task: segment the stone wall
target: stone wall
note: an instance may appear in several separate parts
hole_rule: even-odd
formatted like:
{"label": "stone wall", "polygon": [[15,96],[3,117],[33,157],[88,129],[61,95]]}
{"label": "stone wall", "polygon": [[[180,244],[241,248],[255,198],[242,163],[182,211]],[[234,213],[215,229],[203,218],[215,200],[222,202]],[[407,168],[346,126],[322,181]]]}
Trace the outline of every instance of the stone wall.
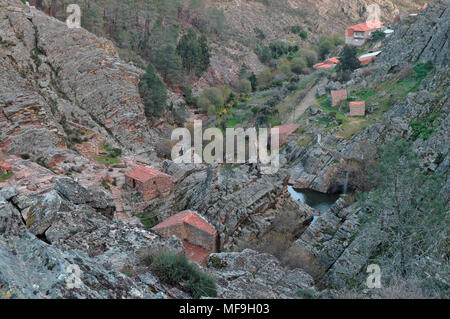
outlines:
{"label": "stone wall", "polygon": [[218,252],[217,245],[217,232],[214,232],[214,234],[211,234],[195,227],[187,223],[184,223],[184,233],[185,237],[184,239],[191,243],[201,247],[207,249],[212,252]]}

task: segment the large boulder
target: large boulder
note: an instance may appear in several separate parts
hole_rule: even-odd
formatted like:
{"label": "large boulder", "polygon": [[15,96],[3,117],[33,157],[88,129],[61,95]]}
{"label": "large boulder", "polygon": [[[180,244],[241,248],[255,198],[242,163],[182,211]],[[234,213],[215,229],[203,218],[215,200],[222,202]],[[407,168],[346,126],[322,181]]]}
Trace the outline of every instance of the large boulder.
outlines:
{"label": "large boulder", "polygon": [[56,191],[65,199],[77,205],[85,204],[95,209],[102,214],[107,217],[113,219],[115,211],[115,206],[114,201],[112,197],[109,193],[102,189],[98,187],[85,188],[77,183],[77,182],[70,178],[61,178],[56,181],[55,186]]}
{"label": "large boulder", "polygon": [[211,254],[207,261],[207,270],[215,279],[218,286],[219,295],[224,298],[231,298],[235,299],[250,298],[262,299],[275,298],[293,298],[297,297],[296,293],[300,290],[307,289],[313,290],[313,278],[301,269],[294,269],[290,270],[281,266],[279,261],[271,255],[248,249],[243,250],[245,251],[239,252],[219,253]]}
{"label": "large boulder", "polygon": [[74,250],[64,251],[46,244],[27,232],[22,236],[8,239],[0,235],[0,298],[28,298],[39,299],[74,298],[110,298],[114,299],[131,298],[151,298],[155,295],[143,284],[138,284],[128,277],[114,270],[108,270],[85,254]]}

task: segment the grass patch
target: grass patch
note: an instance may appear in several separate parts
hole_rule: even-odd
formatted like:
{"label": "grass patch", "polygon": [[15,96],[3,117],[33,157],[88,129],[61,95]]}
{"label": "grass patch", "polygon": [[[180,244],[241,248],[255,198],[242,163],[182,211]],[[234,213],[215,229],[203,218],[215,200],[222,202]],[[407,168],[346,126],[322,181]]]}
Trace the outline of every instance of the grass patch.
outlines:
{"label": "grass patch", "polygon": [[195,298],[206,297],[217,297],[216,285],[211,277],[200,270],[197,266],[192,263],[184,256],[180,256],[173,253],[162,253],[162,254],[155,256],[151,262],[151,270],[160,280],[167,284],[174,286],[180,286],[185,291],[190,294]]}
{"label": "grass patch", "polygon": [[152,228],[158,224],[159,222],[158,218],[156,214],[152,212],[145,211],[137,214],[136,215],[140,220],[143,225],[148,228]]}
{"label": "grass patch", "polygon": [[107,155],[99,155],[95,157],[96,161],[102,164],[107,165],[112,165],[119,164],[120,160],[116,157],[118,157],[122,155],[122,150],[118,148],[114,148],[109,145],[110,144],[104,143],[102,147],[105,153],[106,151]]}
{"label": "grass patch", "polygon": [[412,136],[413,140],[420,138],[424,140],[428,140],[434,132],[435,130],[439,125],[439,121],[436,121],[438,114],[434,114],[426,118],[418,120],[412,121],[410,125],[413,130],[413,132]]}
{"label": "grass patch", "polygon": [[96,161],[102,164],[107,165],[112,165],[120,163],[120,162],[117,158],[106,156],[105,156],[100,155],[95,157]]}
{"label": "grass patch", "polygon": [[1,174],[0,177],[0,183],[5,181],[11,178],[14,174],[13,172],[9,172],[5,174]]}

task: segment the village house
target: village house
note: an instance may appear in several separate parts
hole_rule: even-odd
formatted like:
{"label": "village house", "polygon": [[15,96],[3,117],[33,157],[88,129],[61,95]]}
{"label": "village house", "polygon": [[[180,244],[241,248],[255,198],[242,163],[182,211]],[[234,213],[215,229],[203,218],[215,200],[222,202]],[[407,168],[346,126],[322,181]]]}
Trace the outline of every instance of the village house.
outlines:
{"label": "village house", "polygon": [[336,66],[339,62],[340,61],[336,58],[331,58],[319,63],[318,63],[314,65],[313,66],[314,69],[318,70],[323,69],[327,69],[336,67]]}
{"label": "village house", "polygon": [[333,90],[331,91],[332,105],[334,107],[338,106],[341,102],[347,100],[347,90],[345,89],[341,89],[343,90]]}
{"label": "village house", "polygon": [[383,51],[376,51],[374,52],[370,52],[361,56],[358,58],[360,62],[361,65],[365,65],[370,63],[376,59],[381,53]]}
{"label": "village house", "polygon": [[357,101],[353,102],[350,102],[349,106],[350,108],[350,113],[347,115],[350,116],[365,116],[365,102],[363,101]]}
{"label": "village house", "polygon": [[277,129],[279,129],[279,144],[280,146],[284,144],[288,141],[289,136],[293,134],[299,127],[299,125],[295,124],[288,124],[290,125],[277,126],[272,128],[271,133],[272,134],[274,134],[274,130]]}
{"label": "village house", "polygon": [[376,20],[371,20],[364,23],[359,24],[346,28],[345,43],[349,45],[360,46],[364,44],[366,40],[370,39],[374,31],[383,29],[383,22]]}
{"label": "village house", "polygon": [[145,200],[150,200],[161,195],[167,194],[172,190],[174,185],[172,176],[151,168],[139,166],[134,169],[126,173],[125,178],[125,184],[131,189],[138,191],[142,195]]}
{"label": "village house", "polygon": [[167,238],[174,235],[180,238],[183,242],[186,252],[188,258],[200,264],[204,264],[209,255],[218,251],[220,245],[218,233],[212,225],[203,217],[194,211],[186,210],[175,215],[152,228],[155,231],[162,236]]}

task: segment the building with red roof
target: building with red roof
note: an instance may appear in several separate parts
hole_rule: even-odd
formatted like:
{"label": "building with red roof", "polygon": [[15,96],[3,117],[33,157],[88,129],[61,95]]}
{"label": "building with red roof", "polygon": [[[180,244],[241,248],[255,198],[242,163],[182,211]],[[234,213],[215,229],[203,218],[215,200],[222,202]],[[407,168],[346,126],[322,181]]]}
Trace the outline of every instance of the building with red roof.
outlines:
{"label": "building with red roof", "polygon": [[366,22],[362,23],[346,28],[345,41],[346,44],[356,46],[360,46],[364,44],[366,40],[370,39],[374,31],[383,29],[384,22],[379,21],[374,19]]}
{"label": "building with red roof", "polygon": [[219,240],[218,233],[212,225],[203,217],[193,211],[187,210],[179,213],[173,216],[152,228],[154,231],[167,238],[174,235],[180,238],[183,242],[188,258],[201,264],[205,262],[210,253],[217,252],[219,245]]}
{"label": "building with red roof", "polygon": [[278,129],[279,133],[279,141],[280,145],[282,145],[286,143],[290,135],[292,135],[299,127],[299,125],[297,124],[288,124],[290,125],[285,125],[273,127],[271,131],[271,134],[275,134],[275,129]]}
{"label": "building with red roof", "polygon": [[334,107],[338,106],[341,102],[347,100],[347,90],[345,89],[341,89],[343,90],[333,90],[331,91],[332,105]]}
{"label": "building with red roof", "polygon": [[360,62],[361,65],[365,65],[370,63],[376,59],[381,53],[383,51],[377,51],[375,52],[371,52],[363,55],[358,58]]}
{"label": "building with red roof", "polygon": [[314,65],[313,66],[314,69],[318,70],[323,69],[327,69],[336,67],[336,66],[339,62],[340,61],[336,58],[330,58],[322,62],[318,63]]}
{"label": "building with red roof", "polygon": [[173,188],[173,178],[169,175],[161,172],[152,168],[142,166],[138,166],[125,174],[125,183],[128,187],[137,191],[143,196],[145,200],[150,200],[160,195],[168,194]]}
{"label": "building with red roof", "polygon": [[363,101],[357,101],[353,102],[350,102],[349,106],[350,108],[350,113],[347,115],[350,116],[365,116],[365,102]]}

